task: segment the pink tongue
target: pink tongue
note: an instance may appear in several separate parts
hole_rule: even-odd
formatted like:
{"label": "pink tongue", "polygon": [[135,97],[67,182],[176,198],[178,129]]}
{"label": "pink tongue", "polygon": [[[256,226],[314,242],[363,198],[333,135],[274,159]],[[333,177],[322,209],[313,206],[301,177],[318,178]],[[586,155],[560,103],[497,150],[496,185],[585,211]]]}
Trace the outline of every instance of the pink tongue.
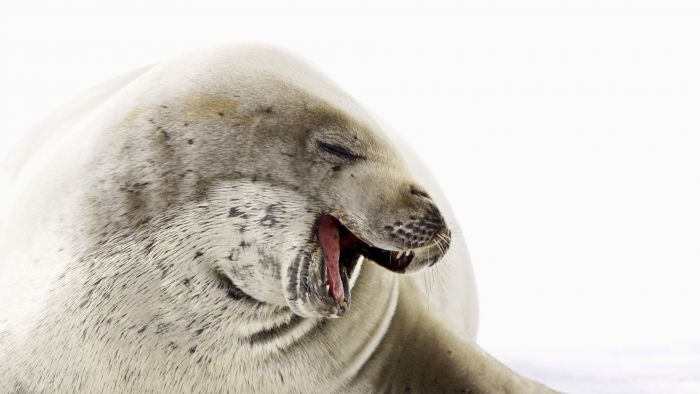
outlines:
{"label": "pink tongue", "polygon": [[337,220],[333,217],[329,215],[324,215],[320,221],[318,231],[318,237],[325,256],[326,264],[326,274],[329,286],[329,293],[342,307],[345,303],[344,290],[340,274],[339,263],[340,254],[339,235],[339,229]]}

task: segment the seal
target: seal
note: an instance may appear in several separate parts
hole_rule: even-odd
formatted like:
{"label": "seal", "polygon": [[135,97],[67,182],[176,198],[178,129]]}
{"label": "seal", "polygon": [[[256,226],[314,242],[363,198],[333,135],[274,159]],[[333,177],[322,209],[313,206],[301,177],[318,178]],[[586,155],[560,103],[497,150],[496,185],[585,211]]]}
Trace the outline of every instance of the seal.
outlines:
{"label": "seal", "polygon": [[[546,387],[518,375],[490,357],[474,343],[477,317],[471,266],[446,202],[418,159],[347,94],[303,61],[278,49],[256,46],[232,46],[201,51],[123,76],[100,87],[33,132],[10,170],[13,179],[2,224],[0,279],[0,392],[468,392],[473,393],[550,392]],[[439,284],[427,287],[431,271]]]}

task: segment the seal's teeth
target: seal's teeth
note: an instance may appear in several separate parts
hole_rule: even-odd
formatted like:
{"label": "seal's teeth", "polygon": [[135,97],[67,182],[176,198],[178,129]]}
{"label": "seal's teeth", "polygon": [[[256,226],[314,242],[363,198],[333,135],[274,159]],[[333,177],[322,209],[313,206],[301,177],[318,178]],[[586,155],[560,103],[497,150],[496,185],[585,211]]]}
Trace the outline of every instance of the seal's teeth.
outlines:
{"label": "seal's teeth", "polygon": [[402,258],[403,254],[403,251],[400,252],[399,251],[396,257],[397,260]]}
{"label": "seal's teeth", "polygon": [[325,286],[326,291],[329,292],[330,290],[330,286],[331,285],[327,284]]}

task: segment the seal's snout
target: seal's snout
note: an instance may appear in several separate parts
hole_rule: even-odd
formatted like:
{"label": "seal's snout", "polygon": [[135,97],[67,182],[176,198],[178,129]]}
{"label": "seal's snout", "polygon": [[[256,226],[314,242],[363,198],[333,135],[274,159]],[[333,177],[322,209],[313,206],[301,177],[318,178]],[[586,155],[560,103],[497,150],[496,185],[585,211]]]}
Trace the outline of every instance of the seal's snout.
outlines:
{"label": "seal's snout", "polygon": [[433,242],[438,235],[444,236],[449,234],[444,217],[428,193],[422,188],[415,184],[408,184],[398,201],[402,208],[379,224],[381,233],[388,247],[390,244],[392,249],[414,249],[427,246]]}
{"label": "seal's snout", "polygon": [[423,247],[433,242],[436,236],[441,233],[449,233],[444,220],[438,209],[433,204],[425,209],[422,213],[411,214],[404,218],[393,221],[384,225],[383,230],[385,237],[389,238],[396,247],[402,249],[411,249]]}
{"label": "seal's snout", "polygon": [[380,231],[384,246],[390,253],[373,254],[379,264],[395,272],[416,272],[433,265],[441,259],[449,249],[451,241],[451,233],[441,212],[427,191],[419,185],[412,183],[404,183],[398,190],[401,196],[398,200],[401,207],[391,219],[381,224]]}

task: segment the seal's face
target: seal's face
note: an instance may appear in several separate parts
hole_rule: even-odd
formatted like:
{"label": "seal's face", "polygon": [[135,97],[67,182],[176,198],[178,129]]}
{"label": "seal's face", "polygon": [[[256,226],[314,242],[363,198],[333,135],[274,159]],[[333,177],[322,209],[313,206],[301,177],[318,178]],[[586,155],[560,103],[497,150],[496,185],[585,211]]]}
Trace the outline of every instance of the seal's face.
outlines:
{"label": "seal's face", "polygon": [[[396,273],[416,272],[434,264],[443,256],[450,244],[450,232],[441,213],[427,192],[411,178],[392,146],[376,131],[325,105],[311,105],[307,102],[289,111],[269,109],[258,124],[252,142],[256,149],[254,180],[248,184],[246,203],[229,208],[231,219],[240,221],[242,216],[247,217],[246,232],[258,234],[246,243],[253,244],[261,255],[244,270],[236,269],[242,263],[240,258],[231,258],[223,262],[233,282],[245,292],[263,301],[284,300],[298,315],[334,317],[343,315],[350,306],[352,283],[359,273],[359,261],[368,260]],[[232,191],[228,201],[241,201],[241,191]],[[274,270],[259,262],[273,261]]]}
{"label": "seal's face", "polygon": [[[127,128],[116,133],[123,145],[111,144],[121,155],[120,167],[103,172],[121,174],[122,180],[114,185],[129,223],[140,226],[168,209],[183,217],[183,229],[198,231],[187,240],[188,245],[197,242],[196,262],[213,259],[214,269],[243,293],[261,302],[289,307],[300,316],[335,317],[343,315],[350,306],[352,285],[359,274],[359,262],[366,259],[396,273],[415,272],[432,265],[443,256],[450,244],[450,231],[429,193],[413,180],[393,146],[384,139],[377,125],[349,98],[339,92],[335,98],[319,98],[307,89],[296,86],[293,78],[280,78],[260,73],[253,67],[249,74],[243,71],[197,80],[190,92],[180,88],[170,95],[158,96],[156,106],[136,109],[119,127]],[[180,203],[194,205],[196,212],[181,208]],[[335,87],[325,85],[323,93]]]}
{"label": "seal's face", "polygon": [[[300,310],[311,309],[317,312],[333,315],[343,315],[350,306],[350,288],[348,279],[354,275],[359,259],[369,260],[397,273],[416,272],[437,262],[449,247],[450,233],[442,216],[428,194],[406,174],[398,157],[375,132],[350,128],[319,133],[308,140],[309,152],[316,157],[315,164],[325,170],[325,174],[318,177],[318,189],[323,205],[323,213],[317,218],[309,243],[309,258],[321,261],[320,270],[312,270],[299,263],[289,268],[297,273],[298,280],[289,282],[287,289],[288,300]],[[311,291],[303,284],[305,278],[315,278],[315,283],[323,284],[322,288]]]}

